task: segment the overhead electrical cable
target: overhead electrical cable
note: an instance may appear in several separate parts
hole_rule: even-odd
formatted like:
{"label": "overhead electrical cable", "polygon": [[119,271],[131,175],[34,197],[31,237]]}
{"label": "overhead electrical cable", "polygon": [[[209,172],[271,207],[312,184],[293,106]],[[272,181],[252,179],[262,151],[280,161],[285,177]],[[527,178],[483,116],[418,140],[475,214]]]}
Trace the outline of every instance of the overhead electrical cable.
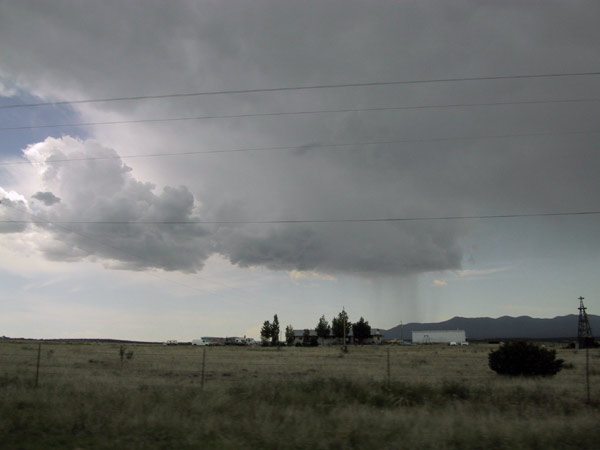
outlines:
{"label": "overhead electrical cable", "polygon": [[0,162],[0,166],[50,164],[79,161],[86,161],[140,158],[186,156],[209,154],[230,153],[238,153],[264,151],[307,150],[317,148],[337,148],[374,145],[418,143],[464,141],[473,141],[489,139],[500,139],[520,137],[562,136],[600,134],[598,130],[583,130],[581,131],[553,131],[489,135],[449,137],[427,138],[403,139],[338,143],[317,143],[287,146],[259,147],[254,147],[231,149],[223,149],[177,152],[124,155],[69,158],[55,158],[42,161],[6,161]]}
{"label": "overhead electrical cable", "polygon": [[[0,223],[31,223],[52,225],[66,232],[77,235],[86,240],[92,241],[100,245],[113,250],[136,261],[140,261],[146,263],[149,268],[160,268],[154,265],[155,262],[149,259],[132,253],[125,250],[121,247],[117,247],[75,230],[65,227],[69,222],[61,222],[61,223],[43,219],[39,219],[36,215],[28,211],[16,207],[4,202],[0,198],[0,204],[16,211],[33,217],[38,220],[26,221],[0,221]],[[155,272],[144,271],[145,274],[161,280],[204,293],[221,297],[231,302],[228,298],[219,293],[205,290],[192,285],[161,276]],[[220,281],[214,280],[207,280],[212,283],[218,284],[231,290],[235,290],[247,296],[247,293],[240,289],[229,285]],[[199,274],[195,273],[194,277],[207,279]],[[256,306],[244,300],[240,301],[250,306]],[[76,223],[70,222],[72,224]]]}
{"label": "overhead electrical cable", "polygon": [[[518,213],[502,214],[455,216],[434,216],[383,218],[350,218],[328,219],[292,219],[270,220],[227,220],[213,221],[207,220],[171,221],[117,221],[113,220],[101,221],[91,221],[79,220],[77,221],[45,220],[39,223],[48,223],[61,225],[68,224],[79,224],[120,225],[245,225],[278,224],[307,224],[330,223],[366,223],[389,222],[430,221],[448,221],[481,219],[479,220],[537,217],[578,216],[583,216],[600,215],[600,211],[592,211],[551,212],[549,213]],[[23,224],[36,224],[39,222],[28,220],[0,220],[0,223]]]}
{"label": "overhead electrical cable", "polygon": [[580,103],[593,103],[600,102],[600,99],[595,98],[591,99],[570,99],[548,100],[537,100],[502,102],[472,103],[441,104],[439,105],[416,105],[391,107],[351,108],[320,110],[313,110],[282,112],[260,113],[231,114],[227,115],[214,115],[179,117],[153,118],[122,120],[52,124],[31,125],[0,127],[0,131],[9,131],[35,129],[71,127],[78,127],[112,125],[171,122],[208,120],[240,118],[265,117],[303,115],[335,113],[368,112],[396,111],[409,110],[444,109],[457,108],[478,107],[524,105],[551,104]]}
{"label": "overhead electrical cable", "polygon": [[568,77],[596,76],[600,75],[597,71],[594,72],[552,73],[540,74],[530,74],[495,76],[463,77],[413,80],[384,81],[378,82],[348,83],[325,84],[317,85],[249,89],[240,89],[183,93],[175,93],[154,95],[127,96],[103,98],[59,101],[22,104],[1,105],[0,109],[22,108],[29,107],[53,106],[122,101],[132,101],[152,99],[158,99],[220,95],[295,91],[340,88],[404,85],[418,84],[464,82],[524,79],[557,78]]}

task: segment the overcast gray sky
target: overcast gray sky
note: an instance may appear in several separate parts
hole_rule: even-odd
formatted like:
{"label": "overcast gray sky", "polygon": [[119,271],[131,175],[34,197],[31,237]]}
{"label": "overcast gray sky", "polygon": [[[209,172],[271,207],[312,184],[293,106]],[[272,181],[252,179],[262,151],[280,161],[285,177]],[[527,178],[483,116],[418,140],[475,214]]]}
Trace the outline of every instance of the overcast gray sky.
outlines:
{"label": "overcast gray sky", "polygon": [[[352,320],[364,315],[373,326],[389,328],[403,321],[438,321],[457,315],[527,315],[549,317],[576,312],[578,295],[589,297],[591,314],[598,296],[599,216],[393,222],[262,224],[123,224],[65,223],[74,221],[201,222],[404,218],[600,211],[599,140],[600,75],[571,76],[442,82],[245,93],[0,109],[0,123],[4,128],[28,126],[193,117],[382,108],[377,111],[332,112],[105,125],[0,130],[2,162],[21,163],[0,166],[0,219],[39,222],[0,224],[2,301],[6,308],[0,320],[0,334],[37,337],[98,336],[149,339],[191,339],[200,335],[256,335],[260,324],[277,312],[283,324],[312,328],[323,313],[330,318],[345,306]],[[220,91],[401,81],[600,72],[599,2],[441,2],[301,1],[0,2],[0,105]],[[238,149],[259,150],[170,156],[174,153]]]}

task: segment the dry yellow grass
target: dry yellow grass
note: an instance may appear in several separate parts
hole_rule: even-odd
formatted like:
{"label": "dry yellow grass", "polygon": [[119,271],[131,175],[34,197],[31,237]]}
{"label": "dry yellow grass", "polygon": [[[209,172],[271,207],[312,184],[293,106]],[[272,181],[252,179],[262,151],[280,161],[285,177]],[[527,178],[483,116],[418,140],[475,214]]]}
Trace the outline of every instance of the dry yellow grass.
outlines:
{"label": "dry yellow grass", "polygon": [[[313,348],[216,347],[168,346],[141,344],[127,344],[126,349],[133,352],[133,359],[120,361],[119,344],[111,343],[42,343],[40,383],[55,383],[65,378],[70,382],[73,378],[94,380],[102,378],[105,382],[135,385],[154,382],[175,385],[183,383],[194,385],[199,384],[204,350],[206,354],[205,376],[207,389],[223,382],[239,382],[259,378],[301,379],[305,377],[325,376],[340,377],[360,381],[387,380],[389,355],[391,380],[436,383],[446,380],[466,382],[470,384],[493,383],[509,384],[530,383],[527,379],[510,379],[500,378],[488,368],[487,360],[489,352],[498,346],[483,344],[473,344],[467,347],[452,347],[441,345],[389,346],[354,346],[344,355],[337,346]],[[32,341],[5,341],[0,344],[0,359],[4,373],[25,378],[34,378],[38,344]],[[569,386],[572,391],[582,384],[585,377],[585,352],[556,347],[557,356],[575,368],[561,371],[556,377],[535,380],[536,385]],[[590,360],[593,383],[597,385],[600,374],[600,351],[592,348]]]}
{"label": "dry yellow grass", "polygon": [[[33,388],[38,344],[32,341],[1,341],[0,346],[0,448],[244,448],[301,449],[374,448],[423,448],[439,449],[490,448],[507,449],[596,448],[599,441],[600,350],[590,350],[592,405],[585,405],[585,352],[557,348],[558,356],[574,367],[549,378],[505,378],[493,373],[487,366],[488,352],[496,346],[478,344],[467,347],[430,346],[352,347],[344,355],[338,347],[312,348],[215,347],[126,345],[134,356],[121,362],[118,343],[42,343],[39,388]],[[202,353],[206,352],[205,383],[201,391]],[[388,384],[388,351],[391,377]]]}

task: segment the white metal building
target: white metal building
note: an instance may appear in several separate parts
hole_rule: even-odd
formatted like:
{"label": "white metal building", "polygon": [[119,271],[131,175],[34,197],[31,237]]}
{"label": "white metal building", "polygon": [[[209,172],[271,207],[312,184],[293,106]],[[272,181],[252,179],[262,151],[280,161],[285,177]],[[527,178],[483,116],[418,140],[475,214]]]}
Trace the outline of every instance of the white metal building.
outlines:
{"label": "white metal building", "polygon": [[455,342],[459,344],[466,341],[466,335],[464,330],[433,330],[429,331],[412,331],[412,342],[415,344],[440,343],[446,343]]}

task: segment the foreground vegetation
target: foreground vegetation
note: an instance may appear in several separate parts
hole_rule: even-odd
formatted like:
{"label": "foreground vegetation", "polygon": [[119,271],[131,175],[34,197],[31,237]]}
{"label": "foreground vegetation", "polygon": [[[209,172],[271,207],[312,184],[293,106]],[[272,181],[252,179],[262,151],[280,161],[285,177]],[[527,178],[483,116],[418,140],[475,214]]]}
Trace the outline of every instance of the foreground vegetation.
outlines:
{"label": "foreground vegetation", "polygon": [[598,448],[600,415],[597,400],[600,354],[596,349],[591,352],[592,403],[584,404],[584,353],[561,349],[557,352],[566,362],[567,368],[552,378],[499,377],[486,366],[490,347],[485,345],[456,348],[438,346],[390,348],[389,369],[387,347],[351,348],[348,354],[341,354],[338,348],[206,348],[205,380],[202,384],[202,349],[189,347],[130,346],[134,356],[121,362],[118,344],[55,344],[42,346],[39,387],[34,389],[37,346],[31,343],[0,343],[0,447],[13,449],[64,448],[96,449],[113,448],[300,449],[405,449],[539,449]]}

